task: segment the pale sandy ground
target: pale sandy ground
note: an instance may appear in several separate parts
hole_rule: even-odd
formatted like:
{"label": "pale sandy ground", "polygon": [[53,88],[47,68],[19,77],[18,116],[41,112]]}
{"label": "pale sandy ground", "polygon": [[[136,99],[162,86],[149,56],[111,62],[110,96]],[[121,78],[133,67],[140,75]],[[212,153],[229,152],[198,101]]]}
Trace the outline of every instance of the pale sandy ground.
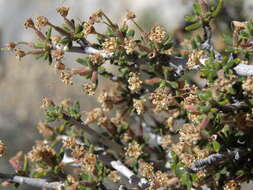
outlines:
{"label": "pale sandy ground", "polygon": [[[8,156],[12,156],[17,150],[23,150],[27,151],[31,148],[33,140],[38,137],[36,129],[36,123],[44,118],[42,112],[39,108],[42,97],[47,96],[58,101],[67,98],[77,99],[81,102],[83,109],[87,110],[95,105],[94,99],[87,97],[81,93],[79,81],[76,86],[68,87],[61,83],[53,70],[47,64],[37,61],[32,58],[28,58],[19,63],[12,56],[5,52],[0,59],[0,138],[7,142],[9,150]],[[60,22],[60,17],[55,14],[55,7],[62,5],[70,5],[71,9],[70,16],[82,20],[87,18],[95,9],[102,9],[117,22],[123,18],[127,10],[135,11],[140,20],[145,17],[150,19],[151,24],[143,26],[148,29],[153,23],[162,23],[170,32],[182,24],[184,14],[191,10],[191,0],[77,0],[68,0],[64,1],[56,0],[43,0],[39,1],[23,0],[0,0],[0,46],[10,41],[17,41],[24,40],[29,41],[33,39],[29,32],[24,30],[22,23],[27,18],[42,15],[47,16],[55,23]],[[245,13],[252,17],[253,0],[249,0],[245,2]],[[0,162],[1,171],[6,171],[11,168],[4,165],[8,162]],[[68,60],[74,60],[72,57]],[[245,190],[252,188],[244,188]]]}

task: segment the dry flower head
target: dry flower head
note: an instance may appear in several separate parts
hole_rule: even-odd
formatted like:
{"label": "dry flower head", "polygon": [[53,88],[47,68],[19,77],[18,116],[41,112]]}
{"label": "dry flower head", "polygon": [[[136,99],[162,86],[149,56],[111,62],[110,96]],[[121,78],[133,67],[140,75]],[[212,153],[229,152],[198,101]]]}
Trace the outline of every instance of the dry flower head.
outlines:
{"label": "dry flower head", "polygon": [[149,98],[151,101],[154,107],[154,112],[160,112],[164,110],[168,110],[168,106],[174,105],[177,103],[171,94],[171,90],[167,87],[161,88],[163,87],[160,87],[155,90],[155,91],[150,94]]}
{"label": "dry flower head", "polygon": [[90,83],[86,83],[82,85],[84,93],[90,96],[96,95],[95,94],[96,84],[92,82],[88,82]]}
{"label": "dry flower head", "polygon": [[73,147],[77,146],[76,139],[74,136],[70,136],[72,137],[69,137],[65,140],[63,142],[63,146],[67,148],[75,148]]}
{"label": "dry flower head", "polygon": [[29,28],[33,28],[35,26],[33,21],[32,18],[29,18],[25,20],[24,25],[26,29]]}
{"label": "dry flower head", "polygon": [[153,42],[160,43],[162,43],[166,36],[166,30],[162,27],[160,25],[157,25],[153,26],[149,34],[148,35],[149,40]]}
{"label": "dry flower head", "polygon": [[102,109],[100,108],[96,108],[86,113],[86,118],[85,123],[87,124],[96,122],[96,121],[104,115]]}
{"label": "dry flower head", "polygon": [[101,54],[90,54],[89,56],[89,60],[93,63],[98,65],[102,63],[103,63],[104,60]]}
{"label": "dry flower head", "polygon": [[21,58],[22,58],[27,55],[26,54],[23,50],[18,49],[14,49],[16,58],[17,58],[20,62]]}
{"label": "dry flower head", "polygon": [[100,94],[97,99],[98,102],[100,103],[103,110],[104,111],[108,111],[112,109],[113,108],[114,100],[114,95],[112,95],[105,91],[104,91],[101,93]]}
{"label": "dry flower head", "polygon": [[127,15],[127,19],[130,20],[134,19],[135,17],[136,19],[136,16],[134,12],[128,11]]}
{"label": "dry flower head", "polygon": [[33,148],[28,154],[28,158],[33,162],[39,163],[42,162],[49,164],[47,165],[52,165],[55,158],[56,152],[50,146],[43,144],[38,144],[35,146],[33,146]]}
{"label": "dry flower head", "polygon": [[43,16],[39,16],[37,17],[36,18],[36,25],[39,29],[40,28],[47,26],[49,23],[47,18]]}
{"label": "dry flower head", "polygon": [[126,147],[126,151],[125,155],[129,157],[132,157],[136,159],[143,153],[142,150],[141,146],[135,141],[131,142],[133,143],[129,143],[127,149]]}
{"label": "dry flower head", "polygon": [[72,76],[72,74],[71,73],[62,71],[60,74],[60,79],[64,84],[69,85],[73,85]]}
{"label": "dry flower head", "polygon": [[89,152],[85,153],[82,159],[81,158],[81,163],[82,169],[86,171],[92,173],[95,168],[97,160],[96,159],[96,155],[92,153],[87,153]]}
{"label": "dry flower head", "polygon": [[165,149],[169,149],[167,148],[172,144],[172,140],[170,135],[165,135],[164,137],[163,135],[161,142],[161,147],[162,145],[163,149],[167,150]]}
{"label": "dry flower head", "polygon": [[94,34],[96,31],[93,25],[89,22],[84,22],[83,27],[83,32],[85,36],[88,36],[90,34]]}
{"label": "dry flower head", "polygon": [[139,115],[143,114],[145,110],[145,104],[144,106],[145,102],[145,99],[133,99],[133,106],[137,113]]}
{"label": "dry flower head", "polygon": [[109,179],[115,183],[119,182],[121,179],[121,178],[118,171],[114,170],[110,172],[108,176]]}
{"label": "dry flower head", "polygon": [[128,55],[133,53],[136,47],[136,45],[135,41],[131,38],[125,38],[124,41],[124,48],[126,51],[126,52]]}
{"label": "dry flower head", "polygon": [[147,178],[150,178],[154,176],[154,168],[153,163],[149,163],[144,161],[140,161],[139,173],[143,176]]}
{"label": "dry flower head", "polygon": [[128,88],[132,91],[130,92],[135,92],[139,91],[143,82],[144,81],[141,81],[138,75],[138,74],[132,72],[129,74],[128,85],[129,83]]}
{"label": "dry flower head", "polygon": [[102,45],[103,49],[106,53],[111,53],[117,50],[118,48],[118,44],[117,39],[116,37],[113,37],[105,39],[105,41]]}
{"label": "dry flower head", "polygon": [[47,137],[53,135],[54,131],[53,133],[53,128],[47,124],[40,122],[39,122],[37,126],[37,128],[40,134],[41,134],[45,137]]}
{"label": "dry flower head", "polygon": [[239,182],[235,180],[231,180],[227,182],[224,187],[224,190],[241,190],[241,186]]}
{"label": "dry flower head", "polygon": [[56,10],[62,17],[66,17],[67,16],[69,11],[69,7],[63,6],[56,8]]}
{"label": "dry flower head", "polygon": [[5,153],[6,155],[6,147],[4,143],[0,140],[0,157],[2,157]]}

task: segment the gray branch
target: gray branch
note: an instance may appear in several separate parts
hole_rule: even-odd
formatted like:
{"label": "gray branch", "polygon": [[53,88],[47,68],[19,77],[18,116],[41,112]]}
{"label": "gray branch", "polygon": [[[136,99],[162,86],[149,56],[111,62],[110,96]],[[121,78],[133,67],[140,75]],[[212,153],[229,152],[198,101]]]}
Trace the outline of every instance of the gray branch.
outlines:
{"label": "gray branch", "polygon": [[[128,179],[129,184],[133,185],[134,186],[138,186],[141,188],[145,188],[149,187],[149,183],[148,182],[145,178],[141,178],[139,177],[132,171],[128,168],[119,160],[115,160],[110,156],[107,154],[103,148],[98,148],[92,152],[95,154],[96,154],[98,159],[106,165],[114,169],[120,173],[122,175]],[[77,140],[76,143],[82,146],[85,146],[81,141]],[[59,138],[63,140],[67,140],[67,136],[60,136]],[[65,161],[74,161],[74,159],[72,158],[66,157],[64,157],[69,159]],[[64,160],[62,161],[63,162],[64,162]]]}
{"label": "gray branch", "polygon": [[200,160],[198,160],[193,163],[191,168],[189,168],[191,172],[197,172],[205,169],[222,161],[224,161],[231,158],[235,160],[239,160],[240,158],[239,151],[238,151],[234,150],[236,151],[231,151],[227,153],[218,153],[212,154],[205,158]]}
{"label": "gray branch", "polygon": [[235,71],[238,75],[243,76],[253,76],[253,65],[239,64],[235,67],[234,68]]}
{"label": "gray branch", "polygon": [[[93,47],[89,46],[87,41],[84,39],[78,39],[77,42],[80,46],[81,47],[72,46],[74,47],[68,48],[65,46],[63,47],[59,44],[54,45],[55,49],[61,49],[67,52],[88,54],[100,54],[103,58],[108,59],[113,57],[113,53],[107,53],[102,50],[99,50]],[[187,67],[187,59],[181,57],[173,56],[169,55],[164,58],[162,58],[164,63],[176,69],[176,74],[181,75]],[[221,61],[222,55],[214,48],[211,40],[212,36],[211,28],[209,26],[205,26],[203,27],[204,33],[204,40],[202,44],[201,45],[201,49],[214,52],[216,61]],[[237,75],[244,76],[253,76],[253,65],[240,64],[233,68],[234,69]],[[196,67],[195,70],[199,68],[200,67]],[[138,63],[138,59],[136,62]],[[206,60],[207,58],[203,59]]]}
{"label": "gray branch", "polygon": [[68,47],[68,45],[62,46],[64,45],[57,43],[59,44],[53,44],[53,49],[60,49],[66,52],[77,53],[81,53],[90,55],[91,54],[100,54],[103,58],[108,59],[112,57],[113,55],[113,53],[107,53],[102,50],[99,50],[93,47],[87,45],[87,43],[86,43],[81,40],[77,41],[77,43],[81,46],[79,47],[76,46]]}
{"label": "gray branch", "polygon": [[4,179],[2,180],[7,181],[20,184],[20,185],[24,184],[29,185],[35,187],[45,188],[54,189],[61,189],[61,187],[64,187],[64,184],[60,182],[48,182],[44,179],[32,178],[28,177],[18,176],[6,174],[0,173],[0,179]]}

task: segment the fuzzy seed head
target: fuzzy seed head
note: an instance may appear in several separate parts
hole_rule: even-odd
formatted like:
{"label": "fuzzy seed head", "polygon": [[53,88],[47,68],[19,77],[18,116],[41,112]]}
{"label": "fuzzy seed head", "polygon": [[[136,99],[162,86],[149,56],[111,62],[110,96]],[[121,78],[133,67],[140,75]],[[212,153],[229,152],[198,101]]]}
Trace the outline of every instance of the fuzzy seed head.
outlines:
{"label": "fuzzy seed head", "polygon": [[66,17],[67,16],[69,11],[69,7],[63,6],[56,8],[57,13],[59,13],[62,17]]}
{"label": "fuzzy seed head", "polygon": [[38,16],[36,19],[36,25],[39,29],[40,28],[47,26],[48,24],[49,23],[47,18],[43,16]]}
{"label": "fuzzy seed head", "polygon": [[33,21],[32,18],[29,18],[25,20],[24,25],[26,29],[29,28],[33,28],[35,26]]}

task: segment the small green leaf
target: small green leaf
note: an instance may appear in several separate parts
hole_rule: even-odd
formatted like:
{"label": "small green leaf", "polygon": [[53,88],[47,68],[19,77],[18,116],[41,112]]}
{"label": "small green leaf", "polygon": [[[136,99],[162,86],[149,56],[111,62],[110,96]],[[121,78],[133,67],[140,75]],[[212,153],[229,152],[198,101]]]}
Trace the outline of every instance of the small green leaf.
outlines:
{"label": "small green leaf", "polygon": [[202,23],[201,22],[197,22],[197,23],[192,24],[184,28],[188,31],[191,31],[199,29],[202,25]]}
{"label": "small green leaf", "polygon": [[45,52],[43,56],[44,60],[48,60],[49,58],[49,53],[47,52]]}
{"label": "small green leaf", "polygon": [[136,32],[132,29],[131,29],[127,32],[126,36],[129,37],[134,37],[135,33]]}
{"label": "small green leaf", "polygon": [[60,43],[64,45],[70,44],[69,43],[71,40],[68,38],[63,38],[64,39],[60,40]]}
{"label": "small green leaf", "polygon": [[128,25],[123,26],[125,27],[120,28],[120,32],[124,33],[125,34],[126,33],[128,29]]}
{"label": "small green leaf", "polygon": [[92,181],[90,182],[94,181],[93,177],[92,176],[85,173],[82,173],[80,176],[82,180],[88,181]]}
{"label": "small green leaf", "polygon": [[164,80],[160,82],[159,87],[160,88],[164,88],[166,85],[166,81]]}
{"label": "small green leaf", "polygon": [[192,40],[191,41],[191,45],[193,49],[197,49],[198,47],[198,42],[194,39]]}
{"label": "small green leaf", "polygon": [[42,171],[34,173],[32,175],[33,178],[40,178],[44,177],[47,173],[47,171],[42,170]]}
{"label": "small green leaf", "polygon": [[80,112],[80,103],[78,101],[74,104],[74,108],[76,112]]}
{"label": "small green leaf", "polygon": [[139,58],[143,58],[147,56],[149,54],[145,51],[140,51],[138,57]]}
{"label": "small green leaf", "polygon": [[250,104],[253,105],[253,99],[249,99]]}
{"label": "small green leaf", "polygon": [[192,188],[192,183],[191,178],[189,173],[185,172],[181,177],[182,184],[183,184],[187,186],[187,190],[191,190]]}
{"label": "small green leaf", "polygon": [[44,42],[40,42],[33,44],[33,48],[40,49],[41,49],[45,48],[47,44]]}
{"label": "small green leaf", "polygon": [[172,88],[177,89],[179,87],[177,82],[173,81],[167,81],[167,82]]}
{"label": "small green leaf", "polygon": [[196,15],[200,16],[201,14],[201,8],[199,4],[198,3],[194,3],[193,5],[193,9]]}
{"label": "small green leaf", "polygon": [[212,19],[213,18],[217,16],[221,10],[223,6],[223,0],[218,0],[218,2],[217,6],[213,12],[211,14]]}
{"label": "small green leaf", "polygon": [[202,113],[206,113],[210,111],[211,107],[209,106],[198,106],[198,110]]}
{"label": "small green leaf", "polygon": [[27,172],[29,169],[29,162],[27,156],[24,156],[23,169],[23,171]]}
{"label": "small green leaf", "polygon": [[78,23],[75,27],[75,33],[79,33],[83,30],[83,26],[79,24]]}
{"label": "small green leaf", "polygon": [[238,170],[236,173],[237,176],[241,176],[245,174],[247,172],[243,170]]}
{"label": "small green leaf", "polygon": [[205,101],[210,101],[212,97],[212,93],[211,90],[206,90],[208,91],[199,91],[197,94],[200,99],[200,100]]}
{"label": "small green leaf", "polygon": [[89,58],[87,57],[83,58],[80,58],[76,59],[76,62],[80,64],[85,66],[89,66],[90,62]]}
{"label": "small green leaf", "polygon": [[174,171],[176,176],[180,177],[185,173],[184,166],[181,162],[178,162],[176,165],[175,171]]}
{"label": "small green leaf", "polygon": [[84,37],[84,33],[82,32],[80,32],[75,34],[74,33],[73,38],[83,38]]}
{"label": "small green leaf", "polygon": [[111,37],[113,37],[114,36],[114,32],[112,28],[111,27],[107,27],[106,34]]}
{"label": "small green leaf", "polygon": [[188,14],[184,16],[184,20],[187,22],[192,22],[190,23],[196,22],[198,18],[194,15]]}
{"label": "small green leaf", "polygon": [[241,30],[240,33],[239,38],[242,39],[248,39],[250,36],[250,32],[247,30]]}
{"label": "small green leaf", "polygon": [[47,40],[50,41],[51,36],[52,32],[52,27],[49,27],[48,31],[46,33]]}
{"label": "small green leaf", "polygon": [[172,39],[171,35],[168,34],[165,39],[163,45],[165,46],[162,48],[167,49],[168,49],[172,47],[173,43],[173,37]]}
{"label": "small green leaf", "polygon": [[71,30],[68,25],[64,24],[61,25],[64,30],[68,32],[71,32]]}
{"label": "small green leaf", "polygon": [[219,152],[220,148],[220,144],[216,141],[213,141],[212,143],[214,151],[217,152]]}
{"label": "small green leaf", "polygon": [[101,66],[100,65],[97,69],[97,70],[99,73],[103,73],[107,71],[106,70],[105,67]]}

